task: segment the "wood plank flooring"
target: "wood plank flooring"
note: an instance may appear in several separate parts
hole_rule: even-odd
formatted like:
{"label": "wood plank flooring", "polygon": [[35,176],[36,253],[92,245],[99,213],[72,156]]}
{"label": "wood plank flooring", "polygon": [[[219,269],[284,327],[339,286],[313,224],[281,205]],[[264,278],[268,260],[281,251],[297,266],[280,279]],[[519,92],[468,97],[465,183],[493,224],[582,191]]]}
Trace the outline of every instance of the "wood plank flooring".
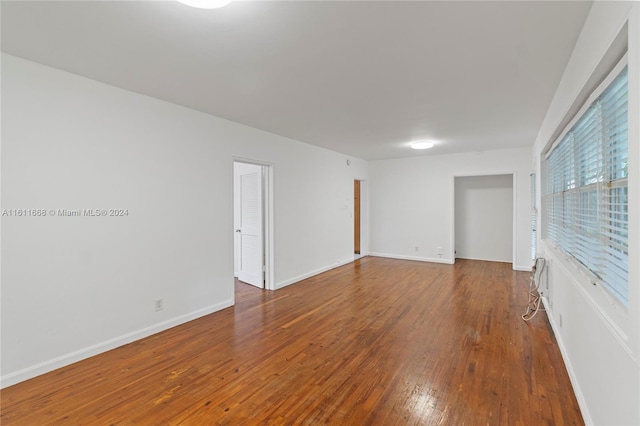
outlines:
{"label": "wood plank flooring", "polygon": [[511,264],[465,260],[446,265],[368,257],[274,292],[267,292],[238,282],[235,306],[100,355],[2,390],[0,418],[2,425],[133,425],[281,425],[323,424],[340,425],[570,425],[583,423],[559,350],[543,311],[527,324],[519,318],[526,306],[529,273],[511,271]]}

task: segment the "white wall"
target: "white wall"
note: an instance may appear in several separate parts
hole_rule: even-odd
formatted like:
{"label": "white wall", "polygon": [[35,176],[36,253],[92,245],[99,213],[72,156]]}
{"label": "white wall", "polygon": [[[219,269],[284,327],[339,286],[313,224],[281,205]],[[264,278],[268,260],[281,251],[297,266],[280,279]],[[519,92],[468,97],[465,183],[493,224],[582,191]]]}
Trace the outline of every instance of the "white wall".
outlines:
{"label": "white wall", "polygon": [[455,178],[455,257],[459,258],[506,262],[512,262],[513,258],[513,179],[512,175],[490,175],[488,176],[479,176],[459,177]]}
{"label": "white wall", "polygon": [[[234,157],[273,163],[275,194],[275,282],[278,288],[353,259],[353,178],[367,179],[367,162],[352,158],[348,167],[345,156],[3,54],[2,68],[2,209],[129,209],[126,217],[2,217],[2,279],[1,332],[2,386],[6,386],[233,304],[233,215],[232,174]],[[164,310],[155,313],[154,300],[164,298]]]}
{"label": "white wall", "polygon": [[[530,253],[530,193],[531,151],[527,148],[438,156],[430,156],[376,161],[370,162],[370,198],[371,202],[370,225],[370,249],[372,255],[448,263],[454,263],[454,177],[459,176],[509,174],[514,173],[515,220],[515,252],[514,269],[530,270],[532,264]],[[437,247],[443,247],[443,256],[437,254]]]}
{"label": "white wall", "polygon": [[[545,240],[538,243],[538,255],[546,257],[548,262],[545,304],[587,424],[608,425],[640,425],[640,315],[640,64],[640,4],[636,2],[595,2],[592,8],[541,128],[533,150],[537,170],[540,170],[541,154],[554,135],[575,109],[576,99],[581,99],[592,90],[602,75],[603,69],[610,70],[614,65],[610,47],[628,19],[629,71],[629,303],[626,308],[619,305],[599,287],[591,285],[582,274]],[[536,204],[541,205],[540,193]]]}

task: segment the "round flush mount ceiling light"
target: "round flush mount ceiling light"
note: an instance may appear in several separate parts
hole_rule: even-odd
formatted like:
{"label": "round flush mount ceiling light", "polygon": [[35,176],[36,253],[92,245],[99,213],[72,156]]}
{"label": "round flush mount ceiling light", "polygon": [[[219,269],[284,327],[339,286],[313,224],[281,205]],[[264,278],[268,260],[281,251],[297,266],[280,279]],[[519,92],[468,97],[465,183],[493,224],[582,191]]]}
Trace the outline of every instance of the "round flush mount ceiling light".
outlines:
{"label": "round flush mount ceiling light", "polygon": [[229,4],[233,0],[178,0],[180,3],[197,8],[204,9],[214,9],[223,7]]}
{"label": "round flush mount ceiling light", "polygon": [[412,149],[420,150],[429,149],[433,147],[434,143],[430,141],[422,140],[424,141],[418,141],[414,142],[410,145]]}

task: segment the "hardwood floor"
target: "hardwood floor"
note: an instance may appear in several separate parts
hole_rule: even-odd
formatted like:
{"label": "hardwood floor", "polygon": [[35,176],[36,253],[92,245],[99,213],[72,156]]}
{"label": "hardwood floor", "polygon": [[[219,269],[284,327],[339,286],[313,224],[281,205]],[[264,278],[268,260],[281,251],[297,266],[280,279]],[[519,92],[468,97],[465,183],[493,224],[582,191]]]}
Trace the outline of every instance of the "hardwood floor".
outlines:
{"label": "hardwood floor", "polygon": [[543,311],[527,324],[519,318],[526,306],[529,273],[513,272],[509,264],[464,260],[445,265],[369,257],[274,292],[268,292],[237,282],[237,305],[1,391],[1,425],[88,424],[211,425],[270,424],[395,425],[493,425],[584,424],[555,340]]}

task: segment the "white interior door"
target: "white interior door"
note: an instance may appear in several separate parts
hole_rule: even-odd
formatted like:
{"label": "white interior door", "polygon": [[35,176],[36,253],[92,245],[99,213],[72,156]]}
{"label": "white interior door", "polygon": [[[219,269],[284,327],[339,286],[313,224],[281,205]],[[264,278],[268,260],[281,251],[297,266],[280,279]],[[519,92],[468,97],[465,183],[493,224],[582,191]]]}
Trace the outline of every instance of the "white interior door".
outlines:
{"label": "white interior door", "polygon": [[239,221],[236,231],[238,264],[238,279],[260,288],[264,287],[263,218],[263,201],[262,166],[241,165],[239,173],[236,175],[238,179],[239,213],[238,217]]}

